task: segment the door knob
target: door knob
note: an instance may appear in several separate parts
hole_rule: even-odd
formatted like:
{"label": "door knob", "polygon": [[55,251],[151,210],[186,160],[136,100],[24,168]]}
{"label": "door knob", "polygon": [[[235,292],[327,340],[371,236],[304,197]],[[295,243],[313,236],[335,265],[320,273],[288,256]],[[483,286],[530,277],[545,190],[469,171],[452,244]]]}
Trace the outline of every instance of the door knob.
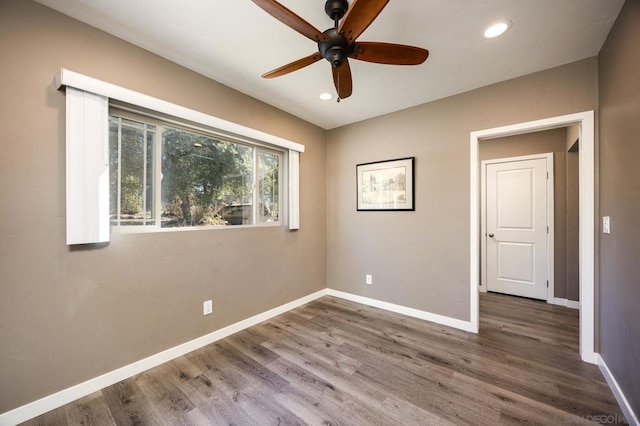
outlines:
{"label": "door knob", "polygon": [[493,239],[494,235],[493,233],[489,233],[488,235],[491,239],[492,237]]}

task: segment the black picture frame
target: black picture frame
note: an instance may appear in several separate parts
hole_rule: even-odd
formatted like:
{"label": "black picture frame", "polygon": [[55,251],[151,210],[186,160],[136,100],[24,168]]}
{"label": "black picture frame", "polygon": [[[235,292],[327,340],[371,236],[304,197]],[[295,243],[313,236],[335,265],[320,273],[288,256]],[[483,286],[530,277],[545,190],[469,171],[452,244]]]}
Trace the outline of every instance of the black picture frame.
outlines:
{"label": "black picture frame", "polygon": [[357,211],[415,211],[415,176],[414,170],[415,156],[396,159],[366,163],[356,165],[357,206]]}

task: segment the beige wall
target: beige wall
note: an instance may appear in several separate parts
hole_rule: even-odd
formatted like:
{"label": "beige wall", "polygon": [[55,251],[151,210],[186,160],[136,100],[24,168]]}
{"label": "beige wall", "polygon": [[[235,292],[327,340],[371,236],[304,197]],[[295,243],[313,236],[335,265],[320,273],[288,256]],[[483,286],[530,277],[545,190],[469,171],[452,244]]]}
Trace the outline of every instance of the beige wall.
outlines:
{"label": "beige wall", "polygon": [[567,127],[566,146],[566,151],[577,150],[577,144],[579,137],[579,125],[572,125]]}
{"label": "beige wall", "polygon": [[[527,155],[550,153],[554,153],[554,297],[566,299],[569,293],[578,293],[579,285],[577,281],[569,282],[568,246],[569,242],[573,245],[578,243],[578,234],[573,235],[574,241],[568,241],[567,202],[569,193],[567,174],[568,169],[566,148],[567,128],[561,128],[552,130],[481,141],[479,145],[479,161]],[[578,267],[572,263],[571,267],[576,269],[571,271],[572,276],[578,273]],[[577,186],[570,189],[577,193],[579,189]],[[569,290],[569,284],[576,287]]]}
{"label": "beige wall", "polygon": [[[597,105],[597,66],[595,57],[586,60],[522,77],[370,120],[329,131],[327,159],[328,197],[327,287],[463,320],[469,320],[469,223],[470,217],[469,132],[499,126],[594,109]],[[408,156],[416,156],[416,212],[356,212],[355,164]],[[373,274],[373,286],[366,285],[363,278],[368,273]]]}
{"label": "beige wall", "polygon": [[[32,2],[23,0],[0,1],[0,91],[2,98],[0,105],[0,180],[1,184],[0,221],[0,413],[24,404],[311,293],[326,287],[325,154],[325,131],[113,37]],[[53,87],[53,76],[63,67],[304,144],[307,150],[301,157],[301,230],[288,233],[283,227],[124,235],[114,235],[106,247],[69,248],[65,243],[65,95]],[[214,315],[202,316],[202,301],[212,298],[214,302]]]}
{"label": "beige wall", "polygon": [[614,376],[636,415],[640,415],[640,220],[640,168],[638,164],[640,153],[640,50],[637,45],[640,38],[640,0],[627,0],[599,55],[600,143],[600,215],[611,217],[611,234],[599,233],[600,247],[600,313],[598,325],[600,335],[599,352]]}

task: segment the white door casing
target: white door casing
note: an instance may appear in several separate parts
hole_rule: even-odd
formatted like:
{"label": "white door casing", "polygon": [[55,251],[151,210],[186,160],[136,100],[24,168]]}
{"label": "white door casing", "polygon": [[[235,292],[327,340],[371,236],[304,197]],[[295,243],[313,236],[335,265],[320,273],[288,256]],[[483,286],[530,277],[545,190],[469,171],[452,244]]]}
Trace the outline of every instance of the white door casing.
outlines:
{"label": "white door casing", "polygon": [[470,273],[469,277],[470,313],[470,329],[475,332],[479,332],[479,293],[478,289],[480,273],[480,219],[479,168],[480,164],[478,157],[479,144],[482,140],[552,129],[578,124],[580,130],[579,143],[579,197],[580,213],[579,224],[580,246],[580,354],[583,361],[596,363],[595,340],[595,234],[596,227],[595,190],[595,114],[593,110],[581,112],[470,132],[470,227],[469,231],[470,245]]}
{"label": "white door casing", "polygon": [[482,161],[483,201],[482,214],[483,220],[483,280],[488,290],[492,291],[550,301],[549,294],[553,297],[549,283],[553,269],[550,232],[553,227],[552,207],[553,203],[553,154],[541,155]]}

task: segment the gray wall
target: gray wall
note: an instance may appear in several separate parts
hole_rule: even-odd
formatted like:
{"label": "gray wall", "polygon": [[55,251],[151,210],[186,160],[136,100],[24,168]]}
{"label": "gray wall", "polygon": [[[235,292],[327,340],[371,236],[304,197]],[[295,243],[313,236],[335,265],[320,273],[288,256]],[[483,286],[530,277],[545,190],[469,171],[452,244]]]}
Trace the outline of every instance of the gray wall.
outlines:
{"label": "gray wall", "polygon": [[[0,180],[1,184],[0,221],[0,409],[1,413],[311,293],[326,287],[325,154],[325,131],[163,59],[35,3],[22,0],[0,1],[0,55],[2,59],[0,117]],[[108,246],[71,250],[65,243],[65,95],[53,87],[53,76],[63,67],[304,144],[308,150],[301,156],[301,230],[289,233],[283,227],[122,235],[114,235]],[[202,301],[212,298],[214,302],[214,315],[202,316]]]}
{"label": "gray wall", "polygon": [[568,193],[573,190],[576,194],[571,197],[576,197],[579,190],[577,186],[568,188],[568,153],[566,153],[567,137],[567,128],[561,128],[552,130],[481,141],[479,145],[479,161],[553,152],[554,154],[554,297],[566,299],[570,292],[573,296],[579,292],[579,280],[568,281],[569,273],[573,278],[578,272],[578,264],[568,264],[568,246],[578,245],[578,234],[572,234],[573,240],[569,241],[568,226]]}
{"label": "gray wall", "polygon": [[[597,62],[592,58],[483,88],[374,119],[329,131],[327,158],[328,195],[328,287],[463,320],[469,320],[469,224],[470,216],[469,135],[471,131],[594,109],[597,105]],[[356,212],[355,164],[408,156],[416,156],[416,212]],[[367,273],[373,274],[373,286],[365,285],[364,278]]]}
{"label": "gray wall", "polygon": [[600,335],[599,352],[615,377],[636,414],[640,416],[640,220],[640,168],[638,164],[640,152],[640,0],[627,0],[599,56],[600,121],[600,215],[611,217],[611,235],[600,234],[600,306],[599,327]]}
{"label": "gray wall", "polygon": [[579,301],[580,288],[579,283],[579,152],[579,129],[577,125],[567,127],[566,177],[567,192],[566,205],[567,243],[566,248],[566,265],[567,299],[571,301]]}

